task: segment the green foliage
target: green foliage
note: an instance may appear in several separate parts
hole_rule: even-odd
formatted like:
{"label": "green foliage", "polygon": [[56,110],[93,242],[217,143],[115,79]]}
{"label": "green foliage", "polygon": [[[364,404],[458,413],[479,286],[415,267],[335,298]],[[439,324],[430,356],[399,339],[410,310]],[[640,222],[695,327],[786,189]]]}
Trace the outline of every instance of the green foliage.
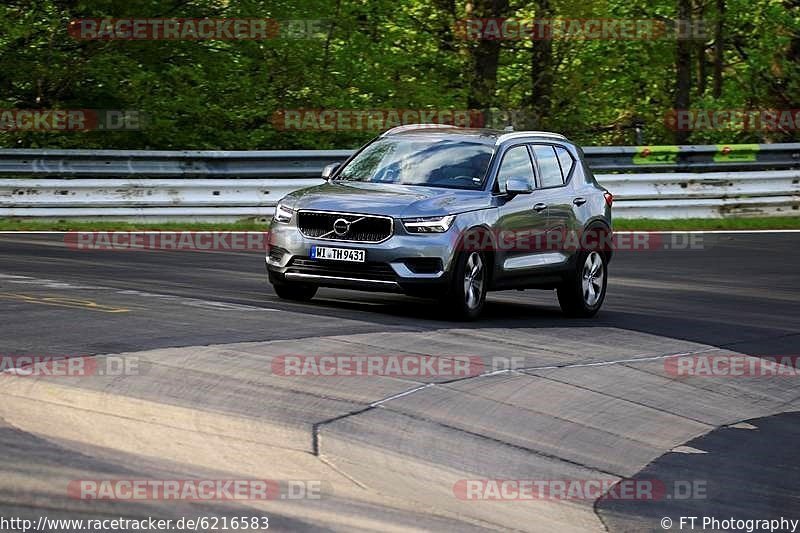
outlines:
{"label": "green foliage", "polygon": [[794,216],[779,216],[775,217],[743,217],[674,219],[614,219],[614,227],[615,231],[658,231],[724,230],[759,230],[800,229],[800,217]]}
{"label": "green foliage", "polygon": [[[466,109],[471,54],[477,43],[454,36],[453,23],[467,16],[466,1],[308,0],[302,2],[251,0],[10,0],[0,7],[0,109],[136,109],[147,117],[140,131],[43,132],[0,131],[1,147],[156,149],[232,149],[346,148],[358,146],[378,133],[373,131],[283,131],[270,122],[276,111],[298,109]],[[675,75],[675,40],[553,40],[555,72],[550,113],[541,119],[540,127],[564,132],[584,144],[636,144],[633,125],[641,123],[644,144],[670,144],[675,134],[665,126],[665,116],[673,108]],[[800,10],[795,0],[725,0],[723,90],[718,98],[713,97],[711,73],[713,34],[698,43],[695,61],[701,56],[708,67],[703,81],[693,66],[692,109],[800,109]],[[320,32],[310,38],[278,38],[256,41],[78,41],[67,32],[69,21],[85,17],[244,17],[323,21]],[[531,87],[530,41],[504,41],[501,45],[493,107],[524,113]],[[676,12],[675,1],[610,0],[589,4],[572,0],[553,0],[556,16],[576,18],[673,19]],[[782,132],[713,130],[692,132],[692,143],[768,142],[798,140],[797,130]],[[717,16],[714,0],[697,2],[695,16],[713,22]],[[510,6],[508,16],[536,17],[535,2]]]}

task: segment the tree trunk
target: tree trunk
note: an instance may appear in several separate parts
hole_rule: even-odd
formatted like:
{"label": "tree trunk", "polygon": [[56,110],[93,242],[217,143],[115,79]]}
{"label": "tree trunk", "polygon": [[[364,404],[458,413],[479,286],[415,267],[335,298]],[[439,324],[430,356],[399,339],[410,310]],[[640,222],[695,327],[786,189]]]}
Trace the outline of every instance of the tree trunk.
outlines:
{"label": "tree trunk", "polygon": [[[525,125],[526,128],[543,128],[550,116],[551,110],[554,76],[553,41],[549,38],[541,38],[532,42],[531,59],[531,92],[528,104],[531,114]],[[551,20],[553,16],[553,10],[549,0],[535,0],[534,5],[536,10],[535,15],[537,19]]]}
{"label": "tree trunk", "polygon": [[[706,93],[707,84],[708,67],[707,48],[706,40],[700,36],[695,34],[694,28],[692,28],[690,34],[696,43],[695,50],[696,57],[695,58],[697,66],[696,75],[696,93],[700,99]],[[695,0],[696,4],[693,13],[697,21],[704,21],[706,5],[703,0]]]}
{"label": "tree trunk", "polygon": [[722,90],[723,79],[722,75],[724,58],[724,38],[723,34],[724,26],[724,18],[726,9],[725,0],[716,0],[717,14],[717,19],[715,28],[714,47],[713,82],[713,93],[714,98],[721,98]]}
{"label": "tree trunk", "polygon": [[439,45],[438,47],[441,52],[450,53],[455,52],[456,48],[454,41],[453,28],[453,24],[456,18],[456,7],[455,0],[433,0],[432,3],[436,10],[439,23],[435,29],[438,39]]}
{"label": "tree trunk", "polygon": [[[496,86],[497,72],[502,40],[479,39],[470,51],[470,67],[471,71],[468,77],[468,91],[467,104],[470,109],[487,109],[493,105]],[[476,0],[467,3],[467,18],[492,18],[505,17],[508,10],[508,0]]]}
{"label": "tree trunk", "polygon": [[706,91],[707,83],[706,85],[707,72],[706,51],[706,47],[704,41],[699,41],[696,47],[697,75],[696,92],[698,97],[702,97]]}
{"label": "tree trunk", "polygon": [[[790,66],[788,70],[788,78],[785,83],[788,105],[790,109],[800,109],[800,90],[797,89],[800,84],[800,30],[795,28],[792,35],[786,55],[786,58]],[[788,12],[797,12],[800,8],[800,0],[786,0],[784,4]],[[795,130],[794,134],[796,137],[797,133]]]}
{"label": "tree trunk", "polygon": [[[676,82],[674,104],[676,110],[688,109],[690,104],[691,74],[692,65],[691,58],[691,42],[685,36],[677,38],[676,61]],[[691,0],[678,0],[678,20],[690,26],[691,16]],[[675,136],[675,144],[686,144],[688,140],[690,131],[686,130],[682,131],[676,129]]]}

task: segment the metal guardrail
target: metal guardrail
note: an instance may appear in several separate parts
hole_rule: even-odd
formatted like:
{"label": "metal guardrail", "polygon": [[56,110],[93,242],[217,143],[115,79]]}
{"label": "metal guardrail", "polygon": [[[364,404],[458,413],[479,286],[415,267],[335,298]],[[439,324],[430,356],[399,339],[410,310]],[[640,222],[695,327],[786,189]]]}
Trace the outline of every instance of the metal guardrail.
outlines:
{"label": "metal guardrail", "polygon": [[[292,190],[321,183],[320,170],[327,164],[344,160],[353,152],[348,150],[314,151],[204,151],[30,150],[0,149],[0,217],[92,218],[230,220],[271,215],[278,200]],[[800,144],[777,144],[769,145],[609,147],[586,147],[586,159],[601,183],[615,194],[615,216],[622,218],[668,218],[800,214]]]}
{"label": "metal guardrail", "polygon": [[318,177],[323,167],[330,163],[344,160],[352,154],[351,150],[232,151],[155,151],[133,150],[56,150],[0,149],[0,178],[7,176],[32,177],[83,177],[106,178],[112,177],[183,178],[274,178]]}
{"label": "metal guardrail", "polygon": [[753,170],[800,169],[800,143],[770,144],[691,145],[681,146],[638,146],[592,147],[584,149],[589,164],[595,172],[671,172],[690,171],[695,172]]}

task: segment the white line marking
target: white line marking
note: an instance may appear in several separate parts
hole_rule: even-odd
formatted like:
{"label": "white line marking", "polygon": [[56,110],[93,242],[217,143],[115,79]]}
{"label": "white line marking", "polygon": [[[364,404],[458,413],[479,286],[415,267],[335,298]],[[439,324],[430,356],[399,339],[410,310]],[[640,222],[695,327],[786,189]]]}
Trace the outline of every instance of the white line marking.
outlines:
{"label": "white line marking", "polygon": [[709,452],[688,446],[683,446],[677,446],[670,451],[674,453],[693,454],[706,454]]}
{"label": "white line marking", "polygon": [[[478,379],[506,373],[523,373],[523,371],[559,369],[604,366],[634,362],[652,361],[664,359],[698,354],[711,351],[720,351],[719,347],[709,347],[704,349],[664,355],[641,357],[635,357],[615,360],[594,362],[590,363],[578,363],[562,365],[516,368],[510,368],[495,370],[456,380],[454,381],[462,381],[468,379]],[[371,407],[376,407],[393,400],[401,398],[415,393],[430,387],[438,386],[440,383],[431,382],[374,402],[368,405]]]}
{"label": "white line marking", "polygon": [[385,398],[369,404],[370,407],[376,407],[380,405],[389,401],[403,397],[417,392],[435,385],[435,383],[427,383],[427,384],[419,386],[401,393]]}
{"label": "white line marking", "polygon": [[215,310],[231,310],[281,312],[280,309],[253,306],[248,305],[201,299],[174,295],[153,293],[131,289],[120,289],[103,286],[77,285],[72,283],[34,277],[14,275],[0,273],[0,280],[4,280],[8,283],[37,286],[52,289],[83,290],[112,291],[114,294],[138,296],[172,302],[182,305]]}
{"label": "white line marking", "polygon": [[727,427],[731,428],[740,429],[752,430],[756,430],[759,428],[758,427],[749,423],[745,422],[740,422],[742,423],[738,423],[727,426]]}
{"label": "white line marking", "polygon": [[530,370],[548,370],[553,369],[576,368],[604,366],[634,362],[654,361],[674,357],[688,356],[711,351],[720,351],[719,347],[711,347],[699,350],[673,354],[645,357],[637,357],[624,359],[586,363],[579,363],[564,365],[557,365],[538,367],[531,367],[515,369],[505,369],[501,371],[496,371],[493,373],[500,373],[504,371],[508,372]]}

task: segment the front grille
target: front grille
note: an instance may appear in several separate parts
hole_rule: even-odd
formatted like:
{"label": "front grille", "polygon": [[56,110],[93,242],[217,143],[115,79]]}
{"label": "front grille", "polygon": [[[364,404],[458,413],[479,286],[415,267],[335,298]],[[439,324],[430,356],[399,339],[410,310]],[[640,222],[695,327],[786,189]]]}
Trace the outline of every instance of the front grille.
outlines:
{"label": "front grille", "polygon": [[[392,235],[392,218],[376,216],[327,212],[298,211],[298,228],[304,236],[312,238],[345,241],[368,242],[374,243],[383,241]],[[339,230],[338,234],[334,229],[335,224]]]}
{"label": "front grille", "polygon": [[376,262],[355,263],[355,262],[342,263],[306,258],[302,258],[296,257],[289,263],[287,272],[296,272],[300,273],[357,278],[372,280],[381,280],[392,281],[396,279],[396,274],[389,264]]}

